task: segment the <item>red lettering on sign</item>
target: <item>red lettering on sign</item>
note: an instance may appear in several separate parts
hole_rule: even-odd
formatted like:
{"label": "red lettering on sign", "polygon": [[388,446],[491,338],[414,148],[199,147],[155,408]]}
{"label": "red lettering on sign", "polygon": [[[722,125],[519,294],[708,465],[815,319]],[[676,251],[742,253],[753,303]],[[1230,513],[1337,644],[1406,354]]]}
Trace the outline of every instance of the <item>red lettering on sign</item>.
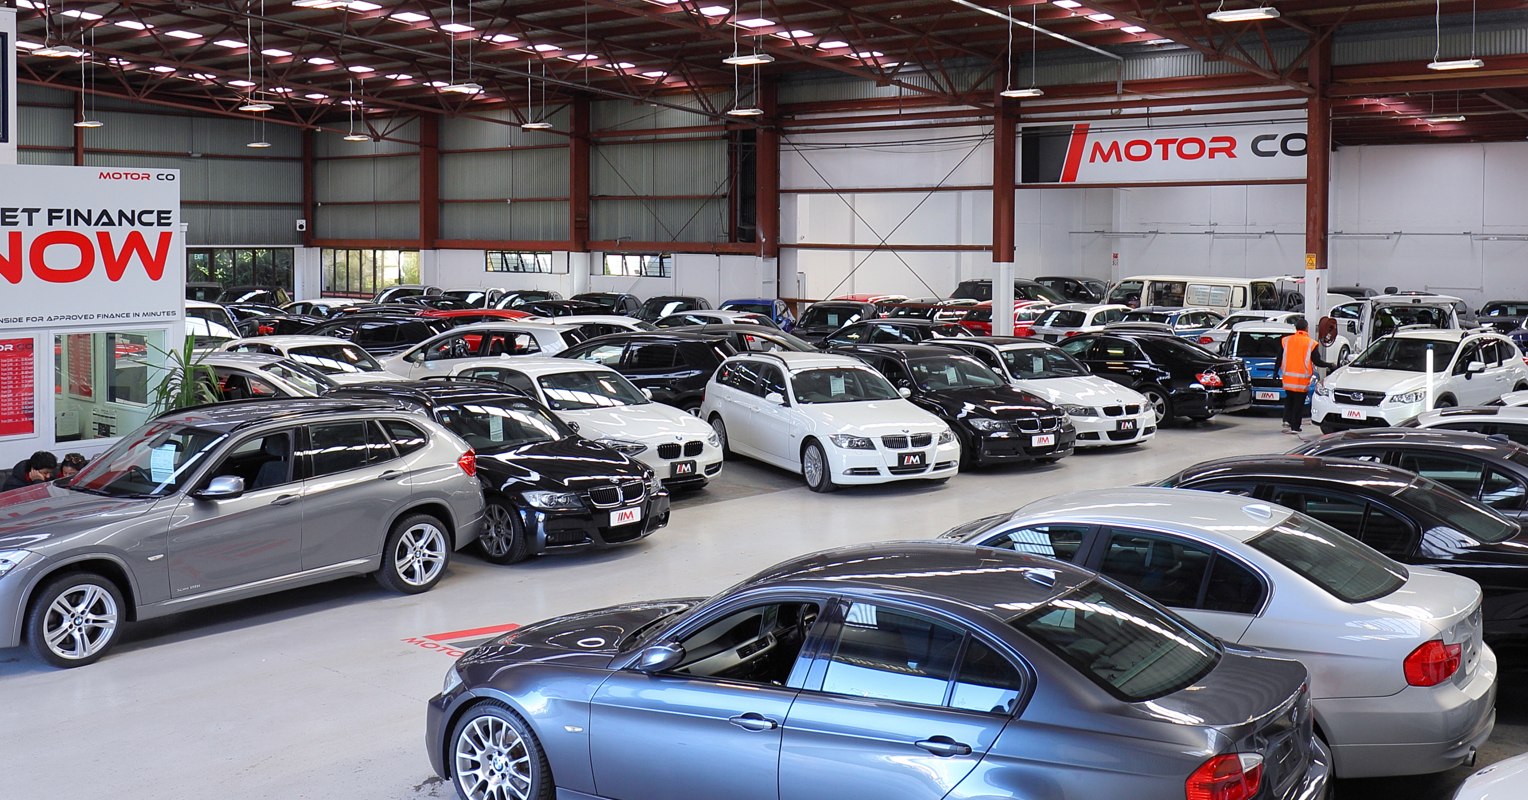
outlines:
{"label": "red lettering on sign", "polygon": [[1110,143],[1107,149],[1099,142],[1094,143],[1089,159],[1089,164],[1097,161],[1101,156],[1104,162],[1124,160],[1121,154],[1119,141],[1115,141]]}
{"label": "red lettering on sign", "polygon": [[1061,177],[1061,182],[1068,183],[1075,182],[1090,126],[1087,122],[1073,125],[1072,135],[1070,139],[1066,158]]}
{"label": "red lettering on sign", "polygon": [[[1189,160],[1195,160],[1204,156],[1206,149],[1205,143],[1202,139],[1196,138],[1185,138],[1178,141],[1176,149],[1177,154],[1180,159]],[[1196,149],[1190,152],[1185,149],[1191,145]]]}
{"label": "red lettering on sign", "polygon": [[1169,160],[1170,146],[1179,140],[1175,138],[1171,139],[1164,138],[1162,139],[1155,140],[1155,143],[1161,147],[1162,158],[1164,161]]}
{"label": "red lettering on sign", "polygon": [[101,231],[96,234],[100,247],[108,278],[114,282],[119,281],[124,273],[130,258],[136,253],[150,280],[159,281],[163,274],[172,239],[172,232],[161,232],[156,253],[151,254],[143,236],[138,230],[127,233],[126,242],[120,253],[114,253],[110,233]]}
{"label": "red lettering on sign", "polygon": [[[1124,148],[1124,155],[1126,159],[1137,162],[1149,159],[1151,154],[1151,143],[1144,140],[1132,140],[1127,142]],[[1140,154],[1136,156],[1135,151],[1138,146],[1140,149]]]}
{"label": "red lettering on sign", "polygon": [[0,275],[13,284],[19,283],[22,276],[23,263],[22,234],[18,231],[8,233],[9,256],[0,253]]}
{"label": "red lettering on sign", "polygon": [[[32,243],[30,254],[30,263],[33,273],[43,280],[56,283],[67,283],[81,280],[88,276],[95,264],[95,251],[89,239],[83,234],[73,231],[49,231],[38,236]],[[48,266],[45,261],[46,248],[55,245],[76,247],[80,253],[79,264],[68,269],[55,269]]]}
{"label": "red lettering on sign", "polygon": [[1222,154],[1229,158],[1236,158],[1234,151],[1236,144],[1234,137],[1224,136],[1211,137],[1209,142],[1208,155],[1211,160],[1218,154]]}

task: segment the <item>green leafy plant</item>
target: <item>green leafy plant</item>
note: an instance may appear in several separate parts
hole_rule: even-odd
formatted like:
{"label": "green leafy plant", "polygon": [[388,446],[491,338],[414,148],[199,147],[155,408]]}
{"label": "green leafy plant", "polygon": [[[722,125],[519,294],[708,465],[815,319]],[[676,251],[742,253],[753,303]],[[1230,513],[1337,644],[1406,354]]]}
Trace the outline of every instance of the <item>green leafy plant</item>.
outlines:
{"label": "green leafy plant", "polygon": [[205,356],[194,353],[195,337],[187,335],[182,349],[171,351],[157,350],[164,358],[164,373],[153,391],[154,414],[196,405],[218,402],[222,399],[217,388],[218,382],[216,374],[212,367],[201,362]]}

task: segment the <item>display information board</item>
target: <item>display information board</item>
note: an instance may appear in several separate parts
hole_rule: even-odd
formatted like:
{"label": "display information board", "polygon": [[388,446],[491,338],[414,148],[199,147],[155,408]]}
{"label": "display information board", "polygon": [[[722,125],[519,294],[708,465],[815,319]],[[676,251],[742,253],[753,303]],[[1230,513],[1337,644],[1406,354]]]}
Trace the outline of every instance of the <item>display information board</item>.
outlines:
{"label": "display information board", "polygon": [[35,364],[34,340],[30,338],[0,339],[0,436],[27,435],[35,433]]}
{"label": "display information board", "polygon": [[93,343],[91,334],[76,334],[67,336],[68,376],[68,391],[70,395],[83,399],[93,399]]}

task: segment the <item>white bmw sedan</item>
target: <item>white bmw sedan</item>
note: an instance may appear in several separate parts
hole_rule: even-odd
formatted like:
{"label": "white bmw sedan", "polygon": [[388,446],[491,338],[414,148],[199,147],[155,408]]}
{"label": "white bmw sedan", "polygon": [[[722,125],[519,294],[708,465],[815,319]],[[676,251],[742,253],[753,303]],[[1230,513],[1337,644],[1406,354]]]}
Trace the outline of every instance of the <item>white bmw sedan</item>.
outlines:
{"label": "white bmw sedan", "polygon": [[527,357],[511,359],[476,359],[454,363],[449,370],[452,376],[495,381],[516,388],[547,406],[582,437],[602,443],[652,467],[669,488],[698,488],[722,470],[723,453],[720,440],[704,421],[680,409],[657,402],[613,369],[581,360]]}
{"label": "white bmw sedan", "polygon": [[725,360],[707,385],[700,416],[712,425],[724,448],[801,474],[812,491],[829,492],[840,486],[920,479],[942,481],[958,473],[960,446],[953,431],[937,417],[910,403],[879,374],[860,360],[845,356],[800,352],[747,353]]}
{"label": "white bmw sedan", "polygon": [[337,384],[346,385],[397,379],[395,375],[384,371],[380,364],[362,348],[345,339],[323,336],[287,335],[254,337],[234,340],[221,346],[221,351],[236,353],[256,353],[283,357],[312,368],[326,375]]}
{"label": "white bmw sedan", "polygon": [[[1161,488],[1135,487],[1077,492],[1037,501],[1012,513],[986,518],[955,528],[940,537],[1061,559],[1085,566],[1160,603],[1222,640],[1301,660],[1309,670],[1316,731],[1332,749],[1336,776],[1346,778],[1439,772],[1468,761],[1494,728],[1498,665],[1494,652],[1482,640],[1481,589],[1473,580],[1441,571],[1401,564],[1325,524],[1289,509],[1233,495]],[[1078,653],[1077,657],[1102,658],[1104,653]]]}

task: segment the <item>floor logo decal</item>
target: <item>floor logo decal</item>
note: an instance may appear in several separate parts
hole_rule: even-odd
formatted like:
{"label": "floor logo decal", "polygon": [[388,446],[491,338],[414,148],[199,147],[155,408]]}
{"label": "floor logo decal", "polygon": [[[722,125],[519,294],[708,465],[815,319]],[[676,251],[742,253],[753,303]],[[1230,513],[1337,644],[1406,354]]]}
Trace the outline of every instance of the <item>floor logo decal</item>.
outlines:
{"label": "floor logo decal", "polygon": [[462,656],[465,652],[501,634],[519,628],[519,624],[511,623],[502,625],[425,635],[426,636],[403,638],[402,642],[427,650],[436,651],[454,658]]}

